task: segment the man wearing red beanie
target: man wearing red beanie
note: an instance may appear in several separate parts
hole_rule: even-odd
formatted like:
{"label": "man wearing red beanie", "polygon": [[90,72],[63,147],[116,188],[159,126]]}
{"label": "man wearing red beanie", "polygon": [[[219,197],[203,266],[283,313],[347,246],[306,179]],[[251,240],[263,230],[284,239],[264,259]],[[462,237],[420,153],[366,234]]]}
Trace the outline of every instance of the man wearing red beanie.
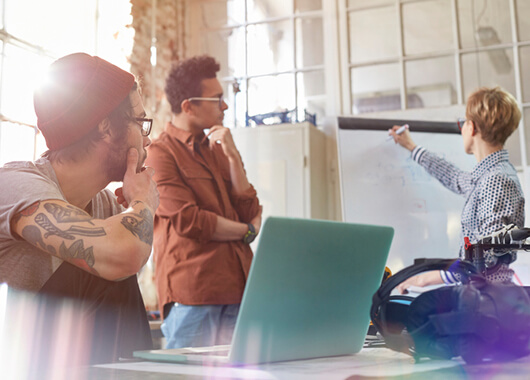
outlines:
{"label": "man wearing red beanie", "polygon": [[[159,201],[152,168],[142,168],[145,160],[152,120],[147,118],[133,75],[97,57],[77,53],[60,58],[51,65],[47,79],[34,93],[34,104],[39,128],[45,139],[49,150],[36,162],[11,162],[0,169],[0,280],[14,290],[37,295],[40,312],[31,323],[42,328],[32,336],[38,357],[30,359],[42,364],[48,360],[58,361],[53,351],[65,350],[72,354],[69,364],[113,362],[120,357],[130,357],[133,350],[151,348],[151,338],[144,305],[138,287],[136,275],[150,256],[153,234],[153,217]],[[73,301],[74,329],[58,322],[65,298]],[[116,191],[116,196],[104,188],[112,181],[123,181],[123,186]],[[83,330],[81,343],[67,337],[68,332]]]}
{"label": "man wearing red beanie", "polygon": [[[154,177],[160,192],[160,205],[155,216],[155,231],[154,252],[156,281],[160,308],[165,317],[161,328],[167,340],[167,348],[230,344],[253,254],[249,244],[259,232],[261,224],[261,210],[255,189],[248,181],[240,155],[234,143],[229,129],[222,126],[224,112],[228,107],[223,98],[223,90],[215,75],[221,67],[211,56],[201,56],[184,60],[173,66],[166,80],[166,93],[173,115],[164,132],[149,148],[148,164],[156,170]],[[204,129],[210,130],[206,136]]]}

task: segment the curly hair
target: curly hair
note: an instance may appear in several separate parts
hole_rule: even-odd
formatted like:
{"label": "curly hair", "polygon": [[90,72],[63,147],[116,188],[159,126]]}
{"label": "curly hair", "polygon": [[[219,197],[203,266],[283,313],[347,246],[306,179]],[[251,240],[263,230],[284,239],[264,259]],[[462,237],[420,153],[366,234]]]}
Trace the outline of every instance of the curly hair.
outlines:
{"label": "curly hair", "polygon": [[521,118],[521,113],[516,100],[511,94],[498,87],[490,88],[482,87],[473,92],[468,98],[466,109],[466,118],[473,121],[481,134],[483,140],[491,144],[498,144],[503,145],[507,139],[517,128]]}
{"label": "curly hair", "polygon": [[165,92],[168,101],[174,114],[178,114],[182,111],[181,106],[182,101],[191,97],[200,97],[202,93],[201,83],[203,79],[208,79],[215,78],[217,73],[220,69],[219,63],[211,56],[204,55],[202,56],[197,56],[181,61],[174,63],[166,79]]}

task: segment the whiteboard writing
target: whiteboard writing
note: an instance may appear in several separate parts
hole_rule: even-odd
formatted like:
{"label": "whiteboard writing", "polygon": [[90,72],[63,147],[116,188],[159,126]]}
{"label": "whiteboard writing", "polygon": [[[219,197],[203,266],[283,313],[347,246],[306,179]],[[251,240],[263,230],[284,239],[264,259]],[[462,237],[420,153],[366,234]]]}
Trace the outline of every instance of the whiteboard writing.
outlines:
{"label": "whiteboard writing", "polygon": [[[391,226],[396,230],[387,265],[394,272],[412,264],[415,258],[457,258],[461,240],[460,214],[464,204],[464,198],[449,191],[412,159],[409,151],[387,139],[389,130],[397,122],[381,119],[370,119],[371,124],[364,129],[355,124],[356,120],[360,120],[359,124],[366,123],[366,119],[352,118],[339,118],[338,138],[343,219],[348,222]],[[412,138],[415,142],[440,156],[449,160],[464,170],[471,170],[475,164],[475,157],[465,154],[461,137],[456,126],[451,123],[411,121],[397,121],[401,123],[409,123]],[[424,125],[434,125],[431,129]],[[364,254],[369,254],[368,246]]]}

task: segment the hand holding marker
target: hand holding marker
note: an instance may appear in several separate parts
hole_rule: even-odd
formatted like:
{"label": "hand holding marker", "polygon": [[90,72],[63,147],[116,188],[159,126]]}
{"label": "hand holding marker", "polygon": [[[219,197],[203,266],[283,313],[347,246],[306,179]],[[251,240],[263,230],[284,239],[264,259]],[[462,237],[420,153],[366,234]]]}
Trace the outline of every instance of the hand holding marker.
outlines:
{"label": "hand holding marker", "polygon": [[[394,132],[398,135],[399,135],[405,131],[405,130],[409,128],[409,125],[407,124],[402,125],[401,127]],[[393,139],[393,136],[391,135],[387,137],[387,141],[389,141]]]}

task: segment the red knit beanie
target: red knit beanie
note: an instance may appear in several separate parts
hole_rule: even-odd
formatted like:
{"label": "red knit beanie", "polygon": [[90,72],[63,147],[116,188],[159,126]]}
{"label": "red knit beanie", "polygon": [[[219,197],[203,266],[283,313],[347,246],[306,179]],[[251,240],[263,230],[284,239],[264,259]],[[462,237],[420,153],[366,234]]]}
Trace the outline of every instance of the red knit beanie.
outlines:
{"label": "red knit beanie", "polygon": [[58,59],[50,66],[47,81],[34,92],[34,107],[38,119],[37,125],[43,135],[50,150],[56,150],[67,146],[81,139],[94,129],[103,120],[128,96],[133,86],[135,79],[133,75],[100,58],[83,53],[76,53]]}

